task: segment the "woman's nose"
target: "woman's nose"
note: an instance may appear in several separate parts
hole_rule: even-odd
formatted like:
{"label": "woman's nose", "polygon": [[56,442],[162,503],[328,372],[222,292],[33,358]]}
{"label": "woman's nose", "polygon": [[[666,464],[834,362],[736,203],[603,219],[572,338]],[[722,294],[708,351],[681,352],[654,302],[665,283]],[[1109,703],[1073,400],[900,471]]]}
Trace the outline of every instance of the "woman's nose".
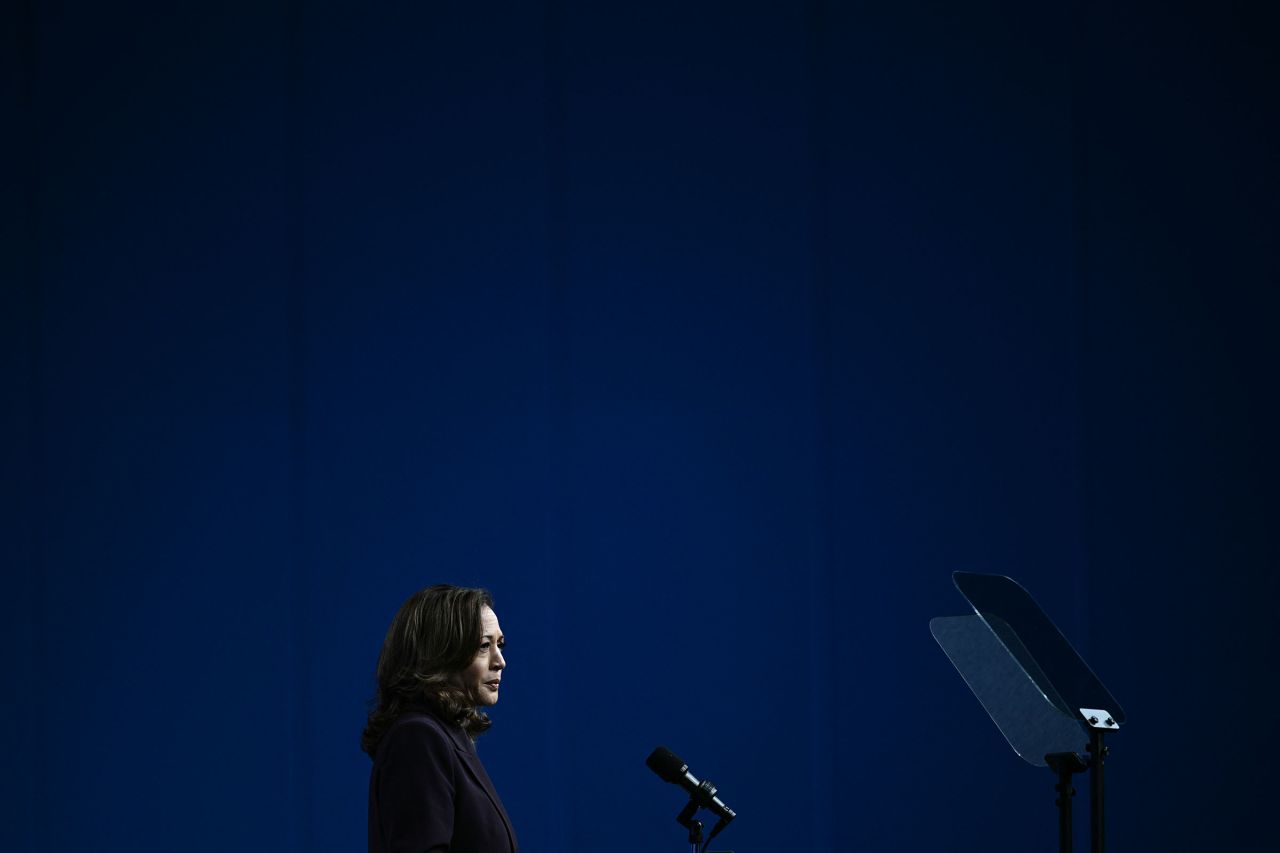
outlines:
{"label": "woman's nose", "polygon": [[506,666],[502,651],[495,646],[494,649],[494,653],[490,663],[491,669],[500,670],[505,668]]}

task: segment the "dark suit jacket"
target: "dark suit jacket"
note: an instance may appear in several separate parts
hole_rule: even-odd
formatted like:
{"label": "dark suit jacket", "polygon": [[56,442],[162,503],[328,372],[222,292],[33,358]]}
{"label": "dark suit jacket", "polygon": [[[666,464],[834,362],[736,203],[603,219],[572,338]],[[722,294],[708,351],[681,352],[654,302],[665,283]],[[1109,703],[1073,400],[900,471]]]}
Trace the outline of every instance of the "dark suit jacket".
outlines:
{"label": "dark suit jacket", "polygon": [[384,735],[376,751],[369,789],[368,831],[369,853],[518,853],[518,845],[507,814],[467,734],[459,726],[447,724],[427,712],[410,712],[400,717]]}

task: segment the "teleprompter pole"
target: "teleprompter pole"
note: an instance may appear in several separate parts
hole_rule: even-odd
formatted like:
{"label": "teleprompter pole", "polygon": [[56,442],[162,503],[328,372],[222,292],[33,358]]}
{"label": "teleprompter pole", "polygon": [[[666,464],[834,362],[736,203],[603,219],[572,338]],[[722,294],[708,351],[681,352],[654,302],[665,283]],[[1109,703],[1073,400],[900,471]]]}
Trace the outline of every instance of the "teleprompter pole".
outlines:
{"label": "teleprompter pole", "polygon": [[1091,819],[1091,853],[1104,853],[1105,841],[1104,792],[1104,767],[1108,749],[1104,744],[1104,729],[1094,727],[1090,729],[1090,742],[1087,748],[1090,753],[1089,767],[1090,771]]}
{"label": "teleprompter pole", "polygon": [[1073,786],[1072,776],[1088,769],[1088,764],[1077,752],[1051,753],[1045,756],[1046,764],[1057,774],[1058,782],[1054,789],[1059,793],[1056,802],[1059,811],[1059,853],[1071,853],[1073,845],[1072,814],[1073,798],[1076,792]]}

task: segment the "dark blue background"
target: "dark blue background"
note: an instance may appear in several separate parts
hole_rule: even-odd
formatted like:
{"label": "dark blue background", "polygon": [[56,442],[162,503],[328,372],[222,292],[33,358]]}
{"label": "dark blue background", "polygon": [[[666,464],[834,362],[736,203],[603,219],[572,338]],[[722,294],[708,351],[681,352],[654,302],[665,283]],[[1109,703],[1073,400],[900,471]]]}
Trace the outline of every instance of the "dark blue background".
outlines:
{"label": "dark blue background", "polygon": [[741,816],[721,845],[738,850],[1028,850],[1054,845],[1053,778],[1014,757],[928,635],[927,619],[965,609],[948,576],[955,569],[1011,574],[1028,586],[1127,707],[1109,775],[1110,839],[1115,850],[1236,850],[1269,826],[1276,575],[1277,150],[1275,18],[1259,4],[830,3],[85,3],[27,0],[4,12],[3,367],[4,760],[0,846],[12,851],[362,850],[368,762],[357,746],[382,631],[405,595],[438,580],[490,586],[511,645],[503,700],[480,747],[528,851],[647,853],[681,848],[680,796],[642,766],[660,742],[712,777]]}

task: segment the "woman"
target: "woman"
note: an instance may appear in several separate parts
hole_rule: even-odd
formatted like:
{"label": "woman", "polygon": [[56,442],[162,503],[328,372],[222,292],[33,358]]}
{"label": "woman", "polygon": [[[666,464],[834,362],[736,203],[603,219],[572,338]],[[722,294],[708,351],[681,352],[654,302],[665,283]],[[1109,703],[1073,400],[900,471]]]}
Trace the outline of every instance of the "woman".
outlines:
{"label": "woman", "polygon": [[505,642],[488,591],[439,584],[417,592],[401,606],[389,629],[377,664],[377,693],[362,738],[362,747],[373,759],[369,793],[368,831],[370,853],[518,853],[518,845],[507,814],[476,753],[473,740],[492,724],[479,707],[496,704],[506,663],[502,652]]}

